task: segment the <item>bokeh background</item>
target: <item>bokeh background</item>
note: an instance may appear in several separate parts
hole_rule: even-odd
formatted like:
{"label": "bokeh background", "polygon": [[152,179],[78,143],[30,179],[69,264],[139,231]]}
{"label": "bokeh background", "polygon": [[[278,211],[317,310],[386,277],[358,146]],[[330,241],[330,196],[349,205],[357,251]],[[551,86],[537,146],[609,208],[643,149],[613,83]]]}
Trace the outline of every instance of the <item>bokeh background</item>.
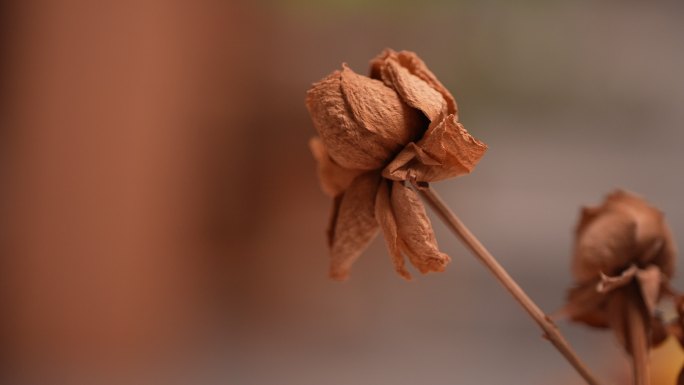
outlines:
{"label": "bokeh background", "polygon": [[[395,275],[381,239],[374,242],[354,267],[350,281],[338,284],[326,278],[328,257],[324,237],[330,202],[320,191],[306,141],[315,133],[303,104],[306,88],[345,62],[363,74],[370,59],[386,47],[416,51],[458,99],[463,124],[491,148],[472,175],[436,184],[437,190],[545,311],[559,310],[571,281],[569,270],[572,234],[580,205],[595,204],[617,186],[642,194],[665,212],[679,243],[684,242],[684,175],[684,129],[684,7],[680,1],[378,1],[122,1],[103,3],[78,0],[3,2],[0,137],[0,325],[3,384],[234,384],[241,385],[502,384],[581,384],[579,378],[505,292],[438,221],[434,222],[441,248],[454,258],[447,271],[406,282]],[[610,383],[629,384],[628,361],[609,333],[560,322],[561,329],[597,374]],[[671,340],[653,354],[657,384],[673,383],[684,356]],[[684,288],[680,273],[674,285]]]}

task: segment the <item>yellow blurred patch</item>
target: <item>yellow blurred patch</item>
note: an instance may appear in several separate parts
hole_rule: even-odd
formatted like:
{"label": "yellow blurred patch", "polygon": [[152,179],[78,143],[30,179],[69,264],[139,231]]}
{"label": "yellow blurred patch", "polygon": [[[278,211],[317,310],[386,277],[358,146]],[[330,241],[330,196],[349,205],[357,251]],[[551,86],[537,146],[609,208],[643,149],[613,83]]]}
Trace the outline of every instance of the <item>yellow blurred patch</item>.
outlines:
{"label": "yellow blurred patch", "polygon": [[684,363],[684,351],[674,337],[670,336],[663,344],[656,349],[652,351],[651,356],[652,371],[651,372],[652,382],[654,385],[669,384],[675,384],[680,371]]}

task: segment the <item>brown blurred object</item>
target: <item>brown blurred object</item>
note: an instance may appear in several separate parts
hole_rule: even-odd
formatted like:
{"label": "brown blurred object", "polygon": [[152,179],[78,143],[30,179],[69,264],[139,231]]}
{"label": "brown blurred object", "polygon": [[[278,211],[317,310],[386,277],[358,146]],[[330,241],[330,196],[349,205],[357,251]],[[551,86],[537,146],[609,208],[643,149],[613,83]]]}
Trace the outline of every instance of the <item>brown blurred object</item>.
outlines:
{"label": "brown blurred object", "polygon": [[213,2],[147,1],[97,3],[77,1],[16,2],[7,6],[4,55],[3,70],[3,106],[9,107],[2,118],[1,211],[2,339],[5,373],[12,381],[69,382],[112,378],[177,360],[187,360],[188,351],[205,330],[212,278],[207,273],[223,247],[211,235],[220,204],[210,200],[220,188],[215,181],[233,175],[239,127],[225,127],[231,107],[228,83],[238,75],[230,30],[240,26],[230,20],[239,16],[232,5]]}

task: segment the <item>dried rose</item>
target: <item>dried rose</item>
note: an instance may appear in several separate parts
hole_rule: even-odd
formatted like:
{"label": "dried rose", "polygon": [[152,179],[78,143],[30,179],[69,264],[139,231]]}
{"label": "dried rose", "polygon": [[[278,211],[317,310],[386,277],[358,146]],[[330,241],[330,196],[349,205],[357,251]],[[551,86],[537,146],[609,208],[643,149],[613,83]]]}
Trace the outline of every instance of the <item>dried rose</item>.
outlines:
{"label": "dried rose", "polygon": [[307,93],[306,105],[319,136],[310,140],[310,147],[318,163],[319,178],[324,192],[335,198],[328,233],[328,239],[332,257],[330,276],[336,279],[346,279],[352,265],[381,228],[397,272],[406,279],[411,277],[405,266],[404,254],[420,272],[443,271],[450,258],[439,251],[431,224],[417,195],[405,182],[432,182],[469,173],[484,154],[486,145],[472,137],[458,121],[455,99],[413,52],[387,50],[371,61],[371,78],[357,74],[345,65],[314,85]]}
{"label": "dried rose", "polygon": [[657,304],[663,295],[670,292],[668,283],[674,272],[675,246],[669,229],[661,212],[647,203],[640,197],[624,191],[616,191],[608,196],[602,206],[584,208],[576,232],[576,240],[572,268],[576,284],[569,292],[568,303],[564,310],[571,319],[596,327],[613,329],[621,342],[629,349],[627,334],[626,306],[630,303],[637,303],[651,338],[651,343],[662,341],[658,328],[655,310]]}

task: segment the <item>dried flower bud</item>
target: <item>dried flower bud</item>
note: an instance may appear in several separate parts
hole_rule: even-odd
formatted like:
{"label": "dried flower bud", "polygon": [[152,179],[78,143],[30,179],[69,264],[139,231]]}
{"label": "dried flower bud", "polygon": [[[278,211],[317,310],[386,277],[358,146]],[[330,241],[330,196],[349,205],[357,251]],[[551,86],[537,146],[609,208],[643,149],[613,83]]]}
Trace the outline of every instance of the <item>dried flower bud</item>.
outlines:
{"label": "dried flower bud", "polygon": [[371,77],[360,76],[345,66],[314,85],[307,93],[306,104],[320,138],[310,140],[310,147],[318,163],[318,172],[323,190],[335,199],[332,216],[328,232],[332,258],[330,275],[338,280],[346,278],[351,266],[378,231],[382,229],[397,272],[407,279],[411,276],[405,268],[404,255],[420,272],[443,271],[450,258],[438,250],[433,230],[422,203],[412,189],[405,185],[405,181],[431,182],[470,173],[486,150],[486,145],[472,137],[458,121],[456,103],[453,97],[414,53],[386,50],[371,62]]}
{"label": "dried flower bud", "polygon": [[647,204],[644,200],[637,196],[623,191],[618,191],[608,196],[602,207],[583,208],[582,216],[576,232],[577,236],[573,264],[573,273],[577,281],[582,282],[596,278],[602,273],[610,276],[618,274],[633,265],[644,268],[650,265],[657,266],[666,277],[671,277],[674,271],[675,251],[670,231],[661,212]]}
{"label": "dried flower bud", "polygon": [[623,191],[616,191],[608,196],[602,206],[584,208],[576,232],[576,242],[572,269],[576,284],[569,294],[568,302],[563,312],[572,319],[596,327],[610,327],[628,350],[627,337],[626,307],[628,303],[637,303],[647,324],[648,332],[653,344],[662,341],[658,328],[655,309],[658,302],[664,294],[669,293],[669,280],[674,271],[675,248],[670,231],[661,212],[637,196]]}

